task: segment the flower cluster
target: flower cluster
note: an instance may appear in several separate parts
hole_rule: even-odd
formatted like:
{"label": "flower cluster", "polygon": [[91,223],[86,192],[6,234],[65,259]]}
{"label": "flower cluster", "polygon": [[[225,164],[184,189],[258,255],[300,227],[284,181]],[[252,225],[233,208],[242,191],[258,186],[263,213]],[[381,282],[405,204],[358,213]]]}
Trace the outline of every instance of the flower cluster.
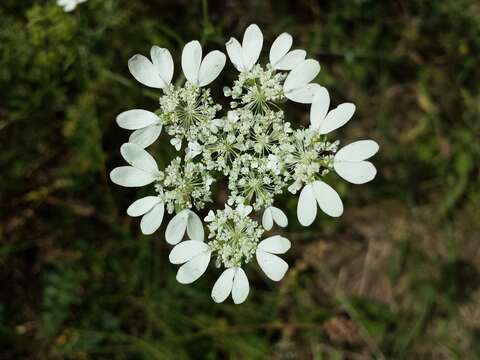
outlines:
{"label": "flower cluster", "polygon": [[[288,263],[278,256],[287,252],[291,245],[289,240],[279,235],[263,238],[265,231],[270,231],[275,224],[281,227],[288,226],[288,217],[275,203],[275,197],[287,191],[294,193],[300,192],[297,209],[298,221],[307,227],[316,219],[317,207],[330,216],[337,217],[343,213],[343,204],[337,192],[323,180],[332,171],[353,184],[367,183],[376,176],[376,168],[368,159],[378,151],[378,144],[372,140],[361,140],[339,148],[339,142],[328,135],[348,122],[355,112],[355,106],[348,102],[330,110],[330,96],[326,89],[313,81],[320,71],[319,62],[307,58],[304,50],[291,50],[293,38],[284,32],[272,43],[267,65],[257,64],[263,45],[262,31],[254,23],[246,29],[242,43],[232,37],[226,44],[227,55],[239,74],[233,85],[222,87],[228,109],[224,109],[212,96],[208,87],[219,75],[226,64],[226,55],[216,49],[203,57],[199,41],[191,41],[183,48],[181,64],[186,81],[181,87],[172,84],[174,69],[173,59],[167,49],[153,46],[149,58],[137,54],[129,60],[129,71],[143,85],[162,90],[159,100],[160,107],[153,112],[141,109],[128,110],[117,116],[119,127],[132,131],[128,143],[122,145],[121,153],[128,165],[114,168],[109,176],[115,184],[128,187],[138,187],[152,184],[154,194],[135,201],[126,211],[131,216],[141,217],[140,227],[143,234],[153,234],[161,225],[165,210],[174,215],[166,227],[165,240],[174,247],[169,255],[170,263],[181,265],[177,273],[177,280],[183,284],[193,283],[205,272],[212,257],[217,268],[225,268],[213,287],[211,296],[215,302],[223,302],[230,294],[237,305],[248,297],[249,281],[243,268],[254,259],[269,279],[280,281],[288,270]],[[145,149],[158,139],[163,130],[170,138],[170,142],[178,154],[164,170],[159,170],[154,159]],[[194,210],[202,210],[212,199],[212,184],[224,178],[228,186],[228,199],[223,209],[210,210],[204,219],[208,232],[206,237],[203,222]],[[310,126],[306,128],[295,126],[285,120],[284,105],[288,101],[310,105]]]}

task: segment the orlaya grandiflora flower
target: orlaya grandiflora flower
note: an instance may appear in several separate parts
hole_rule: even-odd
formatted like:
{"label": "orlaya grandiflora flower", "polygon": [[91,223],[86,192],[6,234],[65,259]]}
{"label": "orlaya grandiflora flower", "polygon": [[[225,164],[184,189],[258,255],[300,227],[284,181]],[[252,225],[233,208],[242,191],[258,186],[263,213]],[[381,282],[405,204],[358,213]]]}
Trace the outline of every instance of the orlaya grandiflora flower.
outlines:
{"label": "orlaya grandiflora flower", "polygon": [[168,49],[156,46],[152,46],[150,53],[151,60],[140,54],[134,55],[128,62],[128,67],[131,73],[137,81],[149,87],[162,89],[169,85],[173,77],[174,69],[174,65],[172,57]]}
{"label": "orlaya grandiflora flower", "polygon": [[184,284],[189,284],[197,280],[206,270],[210,261],[212,252],[209,245],[202,241],[198,240],[188,240],[179,243],[170,251],[169,259],[172,264],[183,264],[178,270],[176,278],[179,283]]}
{"label": "orlaya grandiflora flower", "polygon": [[141,217],[140,228],[143,234],[150,235],[154,233],[161,225],[163,219],[165,207],[164,204],[158,196],[147,196],[137,200],[130,205],[127,209],[127,214],[132,217]]}
{"label": "orlaya grandiflora flower", "polygon": [[317,60],[308,59],[303,61],[292,69],[288,75],[283,85],[283,90],[286,97],[295,102],[307,104],[312,103],[315,95],[322,87],[318,84],[310,82],[313,81],[320,71],[320,65]]}
{"label": "orlaya grandiflora flower", "polygon": [[70,12],[74,10],[78,4],[86,2],[88,0],[57,0],[57,5],[62,7],[65,12]]}
{"label": "orlaya grandiflora flower", "polygon": [[162,130],[162,124],[159,117],[155,113],[141,109],[133,109],[123,112],[118,115],[116,120],[119,127],[129,130],[134,130],[129,138],[129,143],[135,143],[144,149],[156,141]]}
{"label": "orlaya grandiflora flower", "polygon": [[277,255],[286,253],[290,249],[291,245],[290,241],[287,238],[277,235],[265,239],[259,243],[256,252],[256,258],[260,267],[269,278],[274,281],[280,281],[284,276],[289,267],[287,262],[286,262]]}
{"label": "orlaya grandiflora flower", "polygon": [[178,244],[183,238],[186,231],[191,240],[204,241],[204,231],[203,226],[201,220],[196,213],[189,209],[184,209],[174,216],[171,220],[167,226],[165,234],[165,238],[168,243],[174,245]]}
{"label": "orlaya grandiflora flower", "polygon": [[[350,144],[339,150],[335,155],[333,161],[333,166],[338,175],[350,182],[356,184],[362,184],[367,182],[373,180],[376,174],[376,169],[373,164],[365,160],[371,157],[378,151],[379,147],[375,141],[371,140],[362,140]],[[343,212],[343,204],[338,194],[331,186],[320,180],[317,180],[305,185],[300,194],[297,209],[297,215],[300,223],[304,226],[308,226],[314,221],[317,211],[317,204],[328,215],[335,217],[340,216]],[[311,124],[310,129],[313,131],[317,131],[321,134],[327,134],[339,128],[348,122],[355,112],[355,106],[351,103],[345,103],[330,111],[329,110],[330,100],[328,92],[323,86],[315,95],[311,108],[310,117]]]}
{"label": "orlaya grandiflora flower", "polygon": [[272,67],[277,70],[291,70],[300,63],[305,60],[306,55],[306,51],[301,49],[297,49],[290,51],[291,47],[292,47],[293,39],[291,35],[287,33],[283,33],[278,36],[271,46],[269,54],[269,60]]}
{"label": "orlaya grandiflora flower", "polygon": [[130,166],[123,166],[115,168],[110,172],[110,178],[115,184],[126,187],[141,187],[152,183],[159,177],[160,173],[155,160],[148,152],[136,144],[130,143],[126,143],[122,145],[120,150],[123,157]]}
{"label": "orlaya grandiflora flower", "polygon": [[241,45],[238,40],[232,37],[226,44],[227,52],[230,60],[238,71],[243,72],[250,71],[257,62],[261,52],[263,44],[263,35],[259,27],[255,24],[251,24],[246,28]]}
{"label": "orlaya grandiflora flower", "polygon": [[264,211],[262,218],[262,223],[263,227],[267,230],[271,230],[273,226],[274,222],[275,223],[281,227],[286,227],[288,224],[288,219],[284,212],[280,209],[276,207],[272,206],[268,207]]}
{"label": "orlaya grandiflora flower", "polygon": [[225,66],[226,58],[225,54],[217,50],[211,51],[202,59],[202,47],[198,41],[194,40],[186,44],[183,49],[181,63],[184,74],[187,80],[191,83],[200,87],[206,86],[216,79],[224,67]]}

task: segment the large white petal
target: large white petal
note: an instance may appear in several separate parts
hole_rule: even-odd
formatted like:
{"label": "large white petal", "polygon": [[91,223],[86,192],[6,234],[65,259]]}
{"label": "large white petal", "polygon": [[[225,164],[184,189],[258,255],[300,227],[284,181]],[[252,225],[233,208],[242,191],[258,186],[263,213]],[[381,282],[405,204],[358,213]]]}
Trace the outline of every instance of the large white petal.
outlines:
{"label": "large white petal", "polygon": [[128,62],[128,67],[130,72],[136,80],[145,85],[154,88],[164,88],[167,84],[161,77],[157,70],[156,66],[147,58],[142,55],[138,54],[130,58]]}
{"label": "large white petal", "polygon": [[307,59],[294,68],[289,74],[286,79],[284,85],[284,91],[289,92],[302,87],[307,84],[311,82],[318,74],[320,70],[320,64],[315,60],[311,59]]}
{"label": "large white petal", "polygon": [[365,160],[369,158],[375,154],[379,150],[379,145],[375,141],[371,140],[360,140],[347,145],[339,150],[335,156],[335,161],[360,161]]}
{"label": "large white petal", "polygon": [[295,67],[305,60],[306,54],[306,50],[296,49],[288,53],[275,64],[274,68],[278,70],[291,70],[295,68]]}
{"label": "large white petal", "polygon": [[269,57],[270,64],[276,69],[275,65],[287,54],[291,47],[293,42],[293,39],[291,35],[287,33],[281,33],[275,40],[270,48]]}
{"label": "large white petal", "polygon": [[203,87],[209,84],[217,78],[225,66],[226,58],[225,54],[217,50],[214,50],[207,54],[203,60],[200,67],[199,74],[199,86]]}
{"label": "large white petal", "polygon": [[189,211],[189,213],[187,223],[187,233],[191,240],[204,241],[204,228],[202,222],[200,218],[197,214],[192,211]]}
{"label": "large white petal", "polygon": [[274,281],[280,281],[284,276],[289,266],[284,260],[277,256],[260,250],[256,250],[256,258],[258,263],[260,267],[269,278]]}
{"label": "large white petal", "polygon": [[110,173],[110,178],[112,182],[118,185],[126,187],[140,187],[151,183],[155,181],[155,177],[152,173],[144,171],[140,169],[135,168],[131,166],[123,166],[113,169]]}
{"label": "large white petal", "polygon": [[148,152],[138,145],[133,143],[125,143],[121,146],[120,151],[123,157],[128,163],[134,167],[145,171],[154,174],[158,172],[158,167],[155,160]]}
{"label": "large white petal", "polygon": [[266,208],[263,214],[262,219],[262,225],[267,231],[272,229],[273,225],[273,217],[271,209],[271,207],[267,208]]}
{"label": "large white petal", "polygon": [[320,126],[320,134],[327,134],[341,127],[347,123],[352,117],[355,111],[355,105],[352,103],[343,103],[336,108],[330,111],[327,115],[325,119]]}
{"label": "large white petal", "polygon": [[308,226],[312,224],[315,219],[317,212],[317,206],[313,190],[312,184],[306,184],[303,188],[301,192],[298,200],[297,209],[297,216],[300,224],[304,226]]}
{"label": "large white petal", "polygon": [[292,101],[304,104],[309,104],[313,102],[314,96],[321,88],[320,84],[311,83],[299,88],[291,91],[285,94],[286,97]]}
{"label": "large white petal", "polygon": [[249,284],[247,276],[242,268],[237,268],[234,276],[232,290],[232,297],[235,304],[240,304],[244,302],[248,296],[249,292]]}
{"label": "large white petal", "polygon": [[288,224],[288,219],[285,213],[280,209],[272,206],[271,209],[273,217],[273,219],[277,225],[278,225],[281,227],[286,227]]}
{"label": "large white petal", "polygon": [[129,216],[136,217],[144,215],[146,213],[159,203],[160,203],[160,199],[156,196],[148,196],[139,199],[132,203],[127,209],[127,213]]}
{"label": "large white petal", "polygon": [[265,239],[258,244],[258,249],[274,254],[281,254],[285,253],[290,249],[291,245],[290,241],[286,238],[279,235],[276,235]]}
{"label": "large white petal", "polygon": [[338,175],[347,181],[354,184],[363,184],[368,182],[374,179],[377,172],[375,167],[372,163],[368,161],[354,162],[341,162],[334,162],[334,168]]}
{"label": "large white petal", "polygon": [[232,290],[233,285],[233,281],[236,270],[235,268],[229,268],[224,271],[219,277],[213,286],[211,294],[212,298],[216,303],[220,303],[224,301],[229,295]]}
{"label": "large white petal", "polygon": [[174,245],[178,243],[183,239],[186,229],[190,210],[186,209],[183,210],[172,218],[167,226],[165,234],[165,238],[168,243]]}
{"label": "large white petal", "polygon": [[194,257],[202,253],[210,250],[210,247],[205,243],[201,241],[192,240],[189,240],[178,243],[172,250],[169,255],[169,261],[173,264],[182,264],[188,261]]}
{"label": "large white petal", "polygon": [[173,77],[174,69],[174,65],[172,57],[168,49],[164,48],[161,48],[157,46],[153,46],[150,53],[153,65],[155,66],[156,70],[165,83],[167,85],[171,83]]}
{"label": "large white petal", "polygon": [[197,40],[193,40],[186,44],[183,49],[182,54],[181,61],[181,65],[186,78],[189,82],[198,85],[199,83],[198,79],[199,75],[200,66],[202,58],[202,49],[200,44]]}
{"label": "large white petal", "polygon": [[164,213],[164,203],[159,203],[153,207],[150,211],[143,216],[140,223],[140,228],[143,234],[150,235],[154,233],[161,225],[163,219]]}
{"label": "large white petal", "polygon": [[314,195],[321,209],[328,215],[334,217],[340,216],[343,212],[343,204],[341,199],[336,191],[330,186],[323,181],[317,180],[312,184],[313,188]]}
{"label": "large white petal", "polygon": [[206,270],[210,261],[211,256],[211,252],[207,251],[200,254],[194,257],[187,262],[179,268],[176,278],[179,283],[184,284],[189,284],[197,280]]}
{"label": "large white petal", "polygon": [[330,97],[328,91],[325,87],[321,87],[315,94],[313,100],[310,111],[310,122],[312,128],[320,128],[324,122],[328,112],[330,104]]}
{"label": "large white petal", "polygon": [[159,122],[159,117],[152,112],[146,110],[140,109],[134,109],[123,112],[117,116],[116,121],[119,127],[130,130],[134,130],[144,128],[155,123]]}
{"label": "large white petal", "polygon": [[237,39],[233,38],[230,38],[230,39],[226,44],[227,53],[232,63],[236,68],[240,72],[245,70],[243,63],[242,47]]}
{"label": "large white petal", "polygon": [[263,43],[263,35],[259,27],[255,24],[250,24],[245,31],[242,43],[242,52],[244,64],[247,71],[253,67],[257,61],[260,55],[262,49]]}
{"label": "large white petal", "polygon": [[154,124],[141,129],[136,130],[132,132],[129,138],[129,143],[134,143],[138,145],[143,148],[145,148],[149,146],[156,141],[161,133],[162,129],[162,124]]}

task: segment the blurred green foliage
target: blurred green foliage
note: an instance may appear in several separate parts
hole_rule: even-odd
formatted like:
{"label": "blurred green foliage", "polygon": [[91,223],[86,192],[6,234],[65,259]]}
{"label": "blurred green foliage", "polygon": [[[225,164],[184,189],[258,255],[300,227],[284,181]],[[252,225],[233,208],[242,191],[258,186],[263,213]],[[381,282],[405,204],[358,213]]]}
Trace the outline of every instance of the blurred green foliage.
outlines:
{"label": "blurred green foliage", "polygon": [[[480,3],[474,0],[310,1],[142,1],[90,0],[68,15],[52,1],[2,0],[0,7],[0,164],[1,168],[0,279],[0,359],[215,359],[219,358],[326,359],[474,359],[480,357],[480,246],[480,190],[478,185],[480,154]],[[202,39],[209,48],[222,48],[229,35],[240,36],[251,21],[260,24],[268,44],[282,31],[293,33],[296,43],[323,64],[318,81],[330,88],[334,102],[355,101],[358,110],[354,120],[339,134],[344,142],[367,137],[376,139],[382,147],[375,159],[380,174],[374,182],[360,187],[336,184],[346,202],[347,212],[339,221],[320,216],[312,228],[303,230],[295,220],[295,200],[284,199],[292,220],[286,234],[293,242],[288,276],[278,285],[267,281],[259,272],[249,271],[252,292],[245,305],[213,304],[209,295],[217,273],[210,271],[191,287],[176,284],[174,267],[168,264],[168,250],[160,233],[150,237],[140,236],[137,223],[126,216],[125,209],[136,197],[135,191],[113,186],[106,175],[119,161],[118,148],[129,136],[115,127],[115,114],[131,108],[155,109],[156,93],[135,82],[128,74],[127,59],[135,53],[146,53],[152,44],[170,48],[178,61],[182,45],[190,39]],[[290,120],[306,123],[308,112],[303,106],[292,106]],[[155,148],[159,165],[169,160],[162,144]],[[228,82],[235,76],[231,65],[221,79]]]}

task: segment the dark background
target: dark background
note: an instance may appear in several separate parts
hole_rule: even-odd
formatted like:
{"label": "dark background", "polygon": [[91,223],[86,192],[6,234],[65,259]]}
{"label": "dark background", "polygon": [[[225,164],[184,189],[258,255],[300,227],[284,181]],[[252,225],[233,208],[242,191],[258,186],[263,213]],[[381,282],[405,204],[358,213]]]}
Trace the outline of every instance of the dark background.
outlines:
{"label": "dark background", "polygon": [[[1,0],[0,9],[0,359],[362,359],[474,359],[480,357],[480,252],[479,171],[480,149],[480,3],[472,0],[320,1],[150,1],[90,0],[68,15],[52,1]],[[330,89],[333,105],[352,100],[358,108],[354,119],[336,134],[344,143],[363,138],[374,138],[381,146],[374,160],[380,174],[369,184],[357,186],[331,180],[346,204],[345,214],[337,220],[321,214],[310,228],[300,228],[295,215],[296,198],[286,197],[281,201],[291,220],[284,234],[294,243],[286,258],[291,267],[283,281],[275,285],[252,267],[247,270],[251,286],[251,294],[244,305],[214,304],[209,293],[219,272],[212,268],[192,286],[182,286],[175,281],[176,267],[168,263],[169,248],[163,238],[164,226],[153,236],[141,236],[137,220],[126,216],[125,209],[141,193],[113,185],[108,178],[109,171],[122,163],[118,150],[129,134],[115,125],[115,115],[130,108],[156,109],[158,94],[134,81],[127,70],[127,60],[136,53],[147,53],[153,43],[170,49],[176,62],[175,77],[180,73],[179,59],[184,42],[201,38],[208,48],[222,50],[230,35],[241,39],[245,27],[255,21],[265,33],[264,57],[272,40],[284,30],[294,35],[295,43],[321,62],[322,70],[317,81]],[[162,137],[151,150],[162,168],[168,160],[168,138]],[[290,122],[308,124],[308,107],[292,106],[287,115]],[[230,61],[217,84],[230,84],[236,73]]]}

